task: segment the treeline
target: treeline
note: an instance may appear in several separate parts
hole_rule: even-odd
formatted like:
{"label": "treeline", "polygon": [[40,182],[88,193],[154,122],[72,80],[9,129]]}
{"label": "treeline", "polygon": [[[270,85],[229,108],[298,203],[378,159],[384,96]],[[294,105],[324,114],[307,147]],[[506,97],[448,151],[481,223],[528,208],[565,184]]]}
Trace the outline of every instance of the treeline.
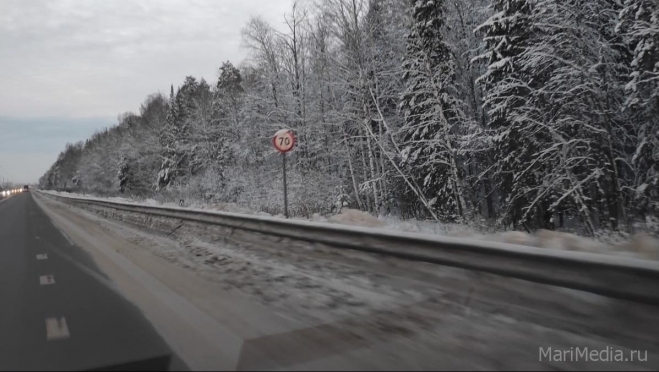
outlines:
{"label": "treeline", "polygon": [[84,143],[69,145],[39,182],[44,188],[167,199],[183,198],[216,202],[231,202],[277,214],[282,208],[280,159],[271,147],[269,137],[283,126],[294,130],[300,143],[290,157],[291,210],[293,214],[328,213],[341,204],[373,213],[456,222],[484,221],[518,229],[577,227],[583,233],[592,235],[603,229],[632,229],[635,222],[654,219],[659,209],[659,3],[652,0],[319,0],[313,3],[295,3],[285,18],[287,32],[279,32],[257,17],[243,27],[243,41],[251,57],[237,66],[224,62],[214,83],[189,77],[167,97],[158,94],[148,97],[138,114],[124,114],[116,127],[97,133]]}

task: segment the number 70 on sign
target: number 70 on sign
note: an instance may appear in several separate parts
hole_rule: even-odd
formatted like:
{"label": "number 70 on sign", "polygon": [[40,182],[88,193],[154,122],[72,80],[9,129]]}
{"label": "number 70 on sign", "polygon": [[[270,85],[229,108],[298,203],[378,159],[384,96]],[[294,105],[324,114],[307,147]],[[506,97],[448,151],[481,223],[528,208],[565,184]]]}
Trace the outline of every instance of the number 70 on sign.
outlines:
{"label": "number 70 on sign", "polygon": [[282,153],[286,153],[291,151],[295,147],[296,139],[294,134],[291,130],[287,129],[281,129],[275,133],[272,139],[273,145],[278,152]]}

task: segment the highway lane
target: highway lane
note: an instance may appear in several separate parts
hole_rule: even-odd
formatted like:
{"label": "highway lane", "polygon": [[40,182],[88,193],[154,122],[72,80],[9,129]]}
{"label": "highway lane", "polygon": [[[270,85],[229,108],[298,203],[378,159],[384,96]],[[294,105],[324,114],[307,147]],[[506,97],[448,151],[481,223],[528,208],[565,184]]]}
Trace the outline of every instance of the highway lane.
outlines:
{"label": "highway lane", "polygon": [[35,202],[30,193],[18,195],[0,203],[0,370],[85,370],[110,367],[124,369],[169,369],[172,351],[139,310],[125,299],[103,279],[104,275],[96,266],[87,253],[75,246],[51,222]]}

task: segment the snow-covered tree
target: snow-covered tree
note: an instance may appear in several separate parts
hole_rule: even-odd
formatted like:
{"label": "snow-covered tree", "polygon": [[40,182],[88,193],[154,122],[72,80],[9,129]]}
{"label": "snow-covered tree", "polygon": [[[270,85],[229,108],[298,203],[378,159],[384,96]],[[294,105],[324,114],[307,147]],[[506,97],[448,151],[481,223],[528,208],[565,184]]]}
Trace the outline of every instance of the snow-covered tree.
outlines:
{"label": "snow-covered tree", "polygon": [[171,185],[175,182],[185,182],[179,178],[195,174],[202,167],[198,145],[193,137],[196,123],[198,123],[199,115],[197,115],[200,102],[198,98],[211,88],[206,84],[200,84],[193,76],[188,76],[181,87],[177,91],[175,95],[170,94],[170,107],[165,126],[161,129],[160,140],[163,150],[161,168],[157,178],[157,188]]}
{"label": "snow-covered tree", "polygon": [[652,0],[294,0],[281,28],[273,27],[260,18],[251,19],[241,33],[249,56],[239,64],[220,63],[219,78],[213,84],[191,77],[172,85],[169,98],[158,93],[147,98],[139,112],[121,115],[115,125],[94,134],[84,144],[68,145],[40,182],[47,187],[107,194],[121,192],[132,195],[242,203],[247,207],[279,214],[281,206],[280,177],[280,159],[268,140],[275,131],[287,126],[297,133],[299,145],[288,158],[291,213],[299,215],[336,212],[335,204],[375,213],[470,222],[489,216],[507,227],[531,229],[581,226],[590,235],[602,228],[625,228],[629,222],[659,213],[659,121],[659,28],[658,3]]}
{"label": "snow-covered tree", "polygon": [[531,42],[534,33],[531,16],[533,9],[530,0],[494,0],[490,6],[492,15],[488,20],[476,28],[475,32],[483,35],[485,46],[483,53],[472,62],[484,62],[487,66],[485,73],[476,81],[483,86],[485,92],[484,106],[487,111],[486,120],[487,137],[484,141],[486,152],[492,156],[492,172],[485,172],[481,176],[495,175],[495,187],[501,199],[501,220],[516,225],[522,220],[521,208],[529,202],[519,195],[514,198],[515,188],[523,185],[527,180],[517,176],[526,167],[531,156],[535,151],[529,138],[522,134],[527,126],[527,118],[520,108],[526,105],[529,92],[528,82],[530,79],[523,70],[521,57]]}
{"label": "snow-covered tree", "polygon": [[594,2],[543,0],[535,4],[532,27],[538,31],[520,58],[523,74],[528,77],[528,93],[524,94],[526,102],[516,110],[523,120],[521,131],[525,140],[524,149],[534,151],[524,158],[524,167],[515,176],[512,198],[523,198],[522,221],[534,226],[551,227],[554,212],[568,213],[579,218],[586,233],[593,234],[600,224],[616,228],[620,219],[624,220],[624,214],[620,167],[624,162],[624,146],[625,118],[620,116],[617,102],[621,96],[620,84],[617,78],[624,67],[624,60],[610,24],[616,13],[616,2],[607,0]]}
{"label": "snow-covered tree", "polygon": [[626,90],[628,97],[625,103],[626,109],[632,114],[636,139],[631,163],[635,171],[633,186],[635,194],[635,209],[645,218],[648,214],[655,215],[659,213],[659,5],[656,1],[648,0],[626,0],[620,14],[617,31],[624,36],[632,52],[631,71]]}
{"label": "snow-covered tree", "polygon": [[455,68],[453,56],[443,34],[445,9],[444,1],[415,0],[413,4],[412,23],[408,37],[407,51],[403,62],[404,76],[406,87],[401,97],[401,109],[404,113],[405,120],[403,128],[403,146],[402,155],[405,166],[412,169],[412,173],[426,196],[430,199],[430,203],[445,220],[462,220],[468,213],[463,182],[463,172],[457,138],[469,124],[462,110],[464,104],[455,97],[457,88],[454,84]]}

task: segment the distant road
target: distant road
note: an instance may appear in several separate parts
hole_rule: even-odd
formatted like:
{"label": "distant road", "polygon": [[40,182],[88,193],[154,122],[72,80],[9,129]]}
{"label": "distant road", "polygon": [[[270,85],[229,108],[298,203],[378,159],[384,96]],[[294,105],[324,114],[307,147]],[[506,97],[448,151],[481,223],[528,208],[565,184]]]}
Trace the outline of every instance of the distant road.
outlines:
{"label": "distant road", "polygon": [[171,350],[138,309],[103,282],[104,275],[95,265],[87,253],[71,244],[68,238],[59,231],[34,201],[30,192],[0,202],[0,370],[83,370],[106,368],[163,370],[169,367]]}

